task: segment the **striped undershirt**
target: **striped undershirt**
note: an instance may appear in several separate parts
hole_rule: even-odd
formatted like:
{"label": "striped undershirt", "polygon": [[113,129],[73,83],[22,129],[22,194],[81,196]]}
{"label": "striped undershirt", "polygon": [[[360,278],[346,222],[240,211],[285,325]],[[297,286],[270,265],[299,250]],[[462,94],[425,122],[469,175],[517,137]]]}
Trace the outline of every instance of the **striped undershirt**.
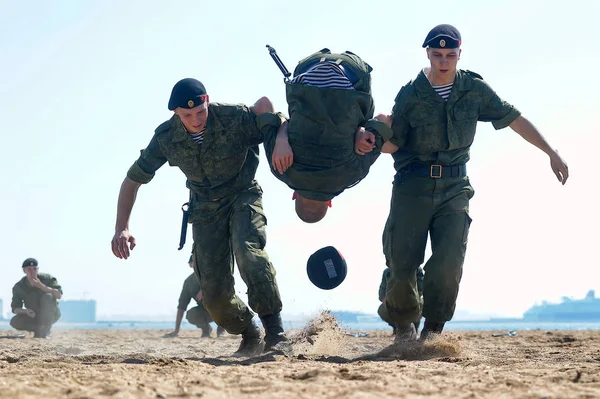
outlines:
{"label": "striped undershirt", "polygon": [[190,136],[195,143],[201,146],[203,142],[205,130],[204,128],[201,132],[195,133],[190,133],[189,132]]}
{"label": "striped undershirt", "polygon": [[436,92],[439,95],[445,100],[447,101],[448,97],[449,97],[452,90],[453,85],[454,81],[450,83],[445,85],[440,85],[438,86],[432,85],[432,87]]}
{"label": "striped undershirt", "polygon": [[346,76],[337,64],[330,62],[320,62],[305,72],[295,77],[291,81],[292,84],[299,84],[324,88],[333,88],[355,90],[351,82]]}

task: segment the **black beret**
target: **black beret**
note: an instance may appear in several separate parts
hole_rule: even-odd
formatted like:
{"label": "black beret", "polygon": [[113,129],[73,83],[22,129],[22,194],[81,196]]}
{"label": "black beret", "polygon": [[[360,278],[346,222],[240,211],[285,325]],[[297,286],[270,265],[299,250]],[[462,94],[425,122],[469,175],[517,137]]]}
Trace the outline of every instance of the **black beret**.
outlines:
{"label": "black beret", "polygon": [[432,48],[456,48],[460,47],[461,43],[461,36],[458,30],[454,26],[446,24],[442,24],[433,28],[428,34],[422,46],[424,48],[428,46]]}
{"label": "black beret", "polygon": [[316,287],[326,290],[330,290],[340,285],[346,277],[347,273],[347,265],[345,260],[338,250],[332,246],[328,246],[320,249],[311,255],[307,263],[307,273],[310,280]]}
{"label": "black beret", "polygon": [[24,268],[28,266],[38,266],[38,262],[36,259],[32,258],[28,258],[23,262],[22,267],[23,268]]}
{"label": "black beret", "polygon": [[198,106],[205,102],[207,92],[203,84],[198,80],[191,78],[185,78],[176,83],[172,90],[168,105],[168,110],[174,110],[179,107],[190,109]]}

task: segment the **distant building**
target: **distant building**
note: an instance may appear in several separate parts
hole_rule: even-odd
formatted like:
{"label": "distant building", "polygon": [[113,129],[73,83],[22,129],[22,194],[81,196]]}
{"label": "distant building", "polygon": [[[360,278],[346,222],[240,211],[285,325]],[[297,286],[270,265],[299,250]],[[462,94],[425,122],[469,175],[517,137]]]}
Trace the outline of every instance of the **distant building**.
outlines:
{"label": "distant building", "polygon": [[587,294],[584,299],[574,299],[563,297],[561,303],[555,304],[544,302],[540,305],[535,305],[525,312],[523,319],[527,321],[543,321],[566,322],[577,322],[600,321],[600,298],[595,298],[595,290],[590,290]]}
{"label": "distant building", "polygon": [[88,323],[96,323],[96,300],[60,300],[59,305],[61,316],[59,322]]}

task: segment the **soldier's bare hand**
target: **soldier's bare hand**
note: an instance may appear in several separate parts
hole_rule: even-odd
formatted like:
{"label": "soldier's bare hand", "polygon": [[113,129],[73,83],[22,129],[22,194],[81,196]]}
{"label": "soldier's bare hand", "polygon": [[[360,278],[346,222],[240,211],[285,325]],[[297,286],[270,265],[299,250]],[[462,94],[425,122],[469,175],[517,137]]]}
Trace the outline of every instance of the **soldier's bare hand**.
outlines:
{"label": "soldier's bare hand", "polygon": [[569,177],[568,166],[556,151],[550,156],[551,166],[552,170],[556,176],[559,182],[560,182],[564,185]]}
{"label": "soldier's bare hand", "polygon": [[364,155],[372,151],[375,147],[375,138],[374,134],[365,130],[364,127],[360,127],[357,131],[355,135],[355,146],[354,144],[355,152],[359,155]]}
{"label": "soldier's bare hand", "polygon": [[287,139],[283,139],[277,138],[276,142],[272,156],[272,162],[273,166],[278,173],[283,175],[288,168],[293,164],[293,160],[294,158],[292,149]]}
{"label": "soldier's bare hand", "polygon": [[30,284],[34,287],[36,287],[42,289],[46,288],[46,286],[38,279],[40,278],[35,277],[30,280]]}
{"label": "soldier's bare hand", "polygon": [[163,334],[163,338],[173,338],[178,336],[179,332],[178,331],[174,331],[169,333],[168,333],[164,335]]}
{"label": "soldier's bare hand", "polygon": [[136,244],[136,240],[127,229],[122,231],[117,231],[113,237],[111,244],[112,251],[115,256],[121,259],[127,259],[130,255],[130,250],[133,250]]}
{"label": "soldier's bare hand", "polygon": [[392,124],[392,116],[390,115],[382,114],[378,114],[374,119],[378,120],[385,123],[386,124],[391,128]]}

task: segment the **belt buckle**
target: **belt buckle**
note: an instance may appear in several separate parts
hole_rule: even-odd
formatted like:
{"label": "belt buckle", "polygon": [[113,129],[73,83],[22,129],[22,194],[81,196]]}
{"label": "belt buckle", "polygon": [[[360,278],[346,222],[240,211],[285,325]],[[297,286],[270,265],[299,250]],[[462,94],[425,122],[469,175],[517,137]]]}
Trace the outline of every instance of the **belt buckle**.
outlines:
{"label": "belt buckle", "polygon": [[[441,165],[433,164],[435,165],[430,165],[430,177],[436,179],[441,178],[442,176],[442,165]],[[436,167],[439,172],[440,173],[434,173],[434,170],[436,170]]]}

